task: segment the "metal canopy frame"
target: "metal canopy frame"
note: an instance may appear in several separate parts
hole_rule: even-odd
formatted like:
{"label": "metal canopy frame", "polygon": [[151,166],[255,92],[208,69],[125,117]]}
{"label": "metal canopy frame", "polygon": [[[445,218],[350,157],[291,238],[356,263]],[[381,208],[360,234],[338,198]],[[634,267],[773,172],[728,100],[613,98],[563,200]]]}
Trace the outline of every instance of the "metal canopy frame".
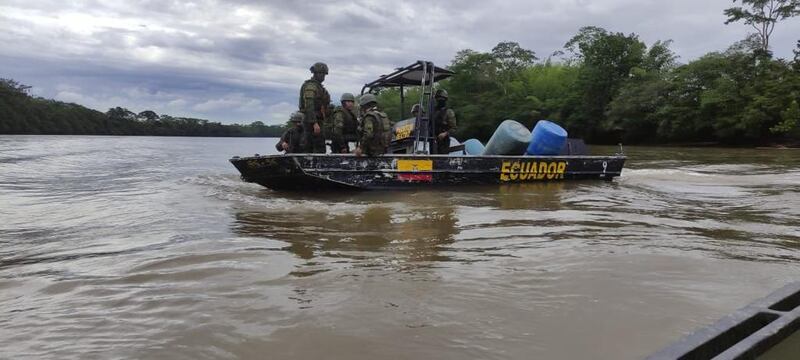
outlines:
{"label": "metal canopy frame", "polygon": [[421,85],[423,74],[431,70],[426,68],[426,64],[433,69],[433,82],[438,82],[456,74],[448,69],[433,66],[433,62],[418,60],[416,62],[405,67],[398,68],[392,73],[385,75],[381,75],[378,79],[364,85],[361,94],[365,93],[366,88],[370,91],[374,88],[389,87],[400,87],[405,85],[416,86]]}
{"label": "metal canopy frame", "polygon": [[392,73],[380,76],[378,79],[364,85],[361,91],[362,96],[365,92],[371,92],[376,88],[399,87],[400,93],[400,108],[401,118],[405,118],[405,97],[404,90],[405,86],[421,86],[419,105],[425,111],[417,114],[415,125],[414,153],[418,151],[419,142],[423,142],[422,153],[428,153],[435,149],[434,142],[435,138],[428,134],[435,134],[432,123],[429,118],[434,109],[433,88],[435,83],[455,75],[453,71],[438,67],[429,61],[417,60],[416,62],[405,67],[398,68]]}

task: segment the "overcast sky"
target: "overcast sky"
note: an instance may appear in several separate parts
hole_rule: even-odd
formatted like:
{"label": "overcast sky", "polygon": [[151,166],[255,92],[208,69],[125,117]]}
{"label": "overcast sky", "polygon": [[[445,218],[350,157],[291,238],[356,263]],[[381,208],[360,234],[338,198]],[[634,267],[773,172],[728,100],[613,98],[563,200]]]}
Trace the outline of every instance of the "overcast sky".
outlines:
{"label": "overcast sky", "polygon": [[[36,95],[84,105],[103,111],[117,105],[138,112],[149,109],[158,113],[244,123],[259,120],[269,124],[283,123],[296,107],[300,84],[310,76],[308,67],[317,60],[327,62],[331,70],[325,84],[335,100],[344,92],[357,93],[365,82],[421,58],[446,66],[457,51],[466,48],[487,52],[499,41],[515,41],[544,58],[564,45],[582,26],[595,25],[614,31],[637,34],[648,45],[657,40],[674,39],[672,47],[684,63],[710,51],[723,50],[746,35],[748,27],[742,24],[724,25],[723,9],[732,5],[731,0],[619,0],[387,1],[370,0],[340,1],[195,1],[165,0],[135,1],[1,0],[0,5],[0,77],[11,78],[31,86]],[[771,43],[777,57],[789,57],[800,34],[800,17],[779,23]]]}

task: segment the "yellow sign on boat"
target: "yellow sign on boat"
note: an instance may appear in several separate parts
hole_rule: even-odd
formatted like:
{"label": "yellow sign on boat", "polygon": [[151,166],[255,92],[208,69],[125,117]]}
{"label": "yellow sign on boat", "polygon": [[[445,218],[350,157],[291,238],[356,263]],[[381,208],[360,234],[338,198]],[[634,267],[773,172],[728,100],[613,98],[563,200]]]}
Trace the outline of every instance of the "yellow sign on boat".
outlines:
{"label": "yellow sign on boat", "polygon": [[399,140],[404,139],[410,137],[414,129],[414,123],[410,123],[405,125],[397,127],[395,130],[395,140]]}
{"label": "yellow sign on boat", "polygon": [[504,182],[511,181],[531,181],[549,179],[563,179],[567,164],[565,161],[544,161],[540,162],[534,161],[503,161],[500,174],[500,180]]}
{"label": "yellow sign on boat", "polygon": [[432,171],[432,160],[397,160],[397,170],[402,171],[409,171],[413,172],[418,171]]}

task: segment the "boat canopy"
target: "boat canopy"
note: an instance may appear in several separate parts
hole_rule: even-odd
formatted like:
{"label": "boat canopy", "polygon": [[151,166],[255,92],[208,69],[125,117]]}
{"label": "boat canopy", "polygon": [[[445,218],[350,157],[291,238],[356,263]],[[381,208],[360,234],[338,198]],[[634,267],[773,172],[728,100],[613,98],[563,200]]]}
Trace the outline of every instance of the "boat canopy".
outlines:
{"label": "boat canopy", "polygon": [[393,73],[385,75],[381,75],[378,79],[364,85],[361,93],[370,92],[375,88],[391,87],[420,86],[423,84],[423,75],[432,71],[434,83],[445,79],[456,74],[449,70],[434,65],[431,69],[426,68],[426,65],[432,65],[432,63],[421,60],[419,60],[412,64],[404,67],[397,68]]}
{"label": "boat canopy", "polygon": [[404,132],[408,136],[401,139],[395,139],[389,147],[389,153],[420,153],[429,154],[435,147],[434,125],[429,117],[434,111],[434,91],[435,83],[455,75],[452,71],[436,66],[431,61],[418,60],[410,65],[398,68],[390,74],[381,76],[376,80],[366,84],[362,88],[361,95],[382,88],[390,88],[399,87],[400,103],[400,113],[401,119],[405,119],[405,94],[404,87],[409,86],[420,87],[419,98],[417,102],[424,111],[418,113],[413,123],[408,125]]}

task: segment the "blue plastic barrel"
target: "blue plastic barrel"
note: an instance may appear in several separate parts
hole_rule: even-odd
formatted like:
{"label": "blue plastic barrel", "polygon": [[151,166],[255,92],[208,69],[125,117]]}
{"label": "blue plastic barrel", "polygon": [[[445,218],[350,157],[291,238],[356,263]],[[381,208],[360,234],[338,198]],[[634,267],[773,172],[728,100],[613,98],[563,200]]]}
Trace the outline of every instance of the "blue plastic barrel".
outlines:
{"label": "blue plastic barrel", "polygon": [[483,144],[478,140],[473,138],[467,140],[463,143],[465,147],[465,151],[467,155],[479,155],[483,154],[485,148]]}
{"label": "blue plastic barrel", "polygon": [[[462,144],[456,139],[457,138],[452,137],[450,137],[449,140],[449,146],[452,147],[457,146]],[[463,151],[452,151],[454,152],[450,152],[449,155],[456,155],[461,156],[463,155]]]}
{"label": "blue plastic barrel", "polygon": [[498,127],[490,139],[487,143],[483,152],[484,155],[523,155],[530,141],[531,135],[530,131],[524,126],[515,120],[504,120]]}
{"label": "blue plastic barrel", "polygon": [[539,120],[531,133],[531,140],[526,152],[527,155],[558,155],[566,142],[567,136],[567,131],[560,126],[552,122],[545,120]]}

